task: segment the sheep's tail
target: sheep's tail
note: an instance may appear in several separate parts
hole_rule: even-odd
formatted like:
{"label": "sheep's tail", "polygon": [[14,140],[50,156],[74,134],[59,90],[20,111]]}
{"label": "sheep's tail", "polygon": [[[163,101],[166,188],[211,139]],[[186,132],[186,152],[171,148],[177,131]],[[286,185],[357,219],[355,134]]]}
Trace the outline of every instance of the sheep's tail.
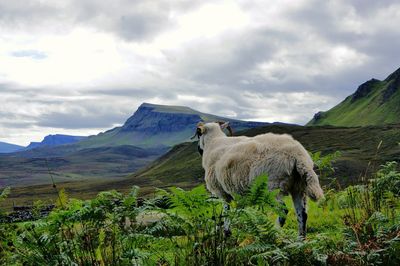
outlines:
{"label": "sheep's tail", "polygon": [[311,200],[316,201],[323,197],[324,195],[323,191],[319,183],[319,180],[317,175],[312,168],[307,167],[303,164],[297,162],[296,164],[296,168],[299,173],[305,180],[305,191],[307,195]]}
{"label": "sheep's tail", "polygon": [[323,191],[319,183],[318,177],[312,169],[312,173],[307,174],[306,177],[306,194],[314,201],[316,201],[323,197],[324,195]]}

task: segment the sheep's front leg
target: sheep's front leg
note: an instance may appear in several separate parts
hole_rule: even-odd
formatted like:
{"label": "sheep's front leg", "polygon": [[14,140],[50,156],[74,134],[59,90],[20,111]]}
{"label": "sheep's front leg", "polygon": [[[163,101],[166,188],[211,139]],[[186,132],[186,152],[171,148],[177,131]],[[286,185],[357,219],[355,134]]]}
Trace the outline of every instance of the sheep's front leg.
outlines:
{"label": "sheep's front leg", "polygon": [[307,199],[305,193],[295,193],[297,194],[292,194],[292,198],[294,203],[294,207],[295,207],[298,224],[299,237],[303,238],[307,237],[306,236],[306,226],[307,218],[306,201]]}
{"label": "sheep's front leg", "polygon": [[229,203],[225,202],[223,208],[224,226],[224,233],[225,237],[229,237],[231,235],[230,224],[231,222],[228,216],[228,212],[230,208],[230,207]]}

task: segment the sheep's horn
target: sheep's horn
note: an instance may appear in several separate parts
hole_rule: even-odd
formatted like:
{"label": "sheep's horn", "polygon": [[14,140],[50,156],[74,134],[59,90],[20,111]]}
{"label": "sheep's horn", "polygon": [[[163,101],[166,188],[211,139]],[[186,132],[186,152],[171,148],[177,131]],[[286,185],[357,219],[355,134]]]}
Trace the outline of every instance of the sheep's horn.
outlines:
{"label": "sheep's horn", "polygon": [[191,140],[195,138],[197,136],[199,138],[197,130],[196,130],[195,134],[190,138]]}
{"label": "sheep's horn", "polygon": [[230,136],[233,136],[233,131],[230,125],[229,125],[226,127],[229,132]]}
{"label": "sheep's horn", "polygon": [[[229,131],[230,136],[233,136],[233,131],[230,125],[228,124],[229,125],[225,128]],[[227,122],[222,121],[218,121],[215,123],[217,123],[221,126]]]}

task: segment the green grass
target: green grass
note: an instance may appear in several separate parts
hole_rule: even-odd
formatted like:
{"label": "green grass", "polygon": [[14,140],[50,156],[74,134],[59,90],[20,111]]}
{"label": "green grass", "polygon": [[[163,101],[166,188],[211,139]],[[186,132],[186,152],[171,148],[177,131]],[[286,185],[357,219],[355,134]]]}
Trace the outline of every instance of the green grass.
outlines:
{"label": "green grass", "polygon": [[[304,241],[297,237],[297,224],[291,201],[288,197],[284,199],[289,208],[286,224],[281,229],[275,222],[277,215],[277,203],[273,200],[275,193],[265,190],[267,178],[261,177],[254,182],[248,194],[236,197],[229,211],[223,214],[222,200],[211,198],[203,184],[188,191],[177,188],[159,191],[157,195],[149,198],[142,204],[137,204],[138,188],[134,187],[129,191],[123,194],[113,191],[102,192],[93,198],[85,201],[68,198],[65,193],[61,193],[56,208],[48,217],[30,222],[11,224],[0,224],[0,264],[9,265],[210,265],[398,265],[400,261],[400,245],[398,239],[400,232],[400,207],[399,194],[400,174],[396,169],[396,163],[390,163],[382,167],[373,181],[341,191],[329,190],[319,203],[309,202],[308,209],[308,235]],[[232,234],[228,237],[223,235],[223,222],[224,216],[230,217]]]}
{"label": "green grass", "polygon": [[400,90],[398,87],[396,92],[386,101],[383,100],[383,95],[385,90],[394,80],[389,81],[385,80],[372,85],[372,91],[368,95],[353,101],[351,96],[348,97],[342,102],[328,111],[324,112],[321,119],[316,120],[314,119],[309,122],[308,125],[322,125],[345,126],[356,126],[379,125],[400,123]]}

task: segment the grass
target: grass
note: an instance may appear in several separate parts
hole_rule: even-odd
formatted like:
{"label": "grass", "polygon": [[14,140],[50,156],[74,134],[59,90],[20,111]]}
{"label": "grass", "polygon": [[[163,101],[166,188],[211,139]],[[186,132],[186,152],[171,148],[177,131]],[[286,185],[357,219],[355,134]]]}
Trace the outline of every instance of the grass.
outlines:
{"label": "grass", "polygon": [[[85,201],[69,198],[63,193],[57,206],[47,218],[16,224],[0,224],[0,264],[9,265],[379,265],[398,265],[400,261],[400,206],[398,185],[400,178],[396,163],[389,163],[380,169],[372,181],[340,191],[327,190],[325,199],[317,203],[309,202],[308,236],[306,240],[299,240],[297,236],[297,224],[291,200],[287,197],[284,199],[290,209],[285,227],[281,228],[275,223],[277,215],[274,200],[261,201],[258,199],[273,199],[274,192],[268,192],[265,188],[267,179],[261,177],[254,182],[247,195],[237,196],[227,213],[222,213],[222,200],[211,198],[203,184],[188,191],[177,188],[162,190],[142,203],[138,201],[138,188],[134,187],[128,192],[122,194],[115,191],[102,192],[93,198]],[[226,238],[223,233],[223,220],[226,215],[230,218],[232,234]]]}
{"label": "grass", "polygon": [[372,90],[370,94],[354,101],[352,100],[352,96],[347,97],[344,101],[326,112],[324,112],[322,118],[317,120],[313,119],[307,125],[321,125],[344,126],[356,126],[379,125],[398,123],[400,123],[400,90],[398,87],[396,92],[387,100],[383,103],[383,95],[387,86],[391,84],[395,80],[389,81],[385,80],[372,85]]}

